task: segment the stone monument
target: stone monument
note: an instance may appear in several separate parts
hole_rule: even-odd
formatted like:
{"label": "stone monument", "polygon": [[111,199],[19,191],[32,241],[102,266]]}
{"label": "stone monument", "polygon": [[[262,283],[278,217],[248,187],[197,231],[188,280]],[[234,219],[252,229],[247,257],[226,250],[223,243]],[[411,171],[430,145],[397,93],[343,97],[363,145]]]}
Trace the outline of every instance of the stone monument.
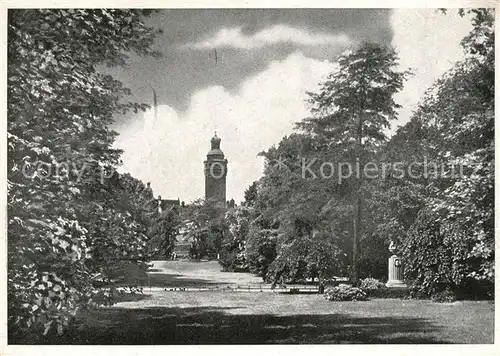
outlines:
{"label": "stone monument", "polygon": [[396,246],[392,240],[388,250],[393,254],[388,261],[388,281],[385,285],[390,288],[398,287],[402,288],[408,286],[403,282],[404,278],[404,269],[401,258],[396,255]]}

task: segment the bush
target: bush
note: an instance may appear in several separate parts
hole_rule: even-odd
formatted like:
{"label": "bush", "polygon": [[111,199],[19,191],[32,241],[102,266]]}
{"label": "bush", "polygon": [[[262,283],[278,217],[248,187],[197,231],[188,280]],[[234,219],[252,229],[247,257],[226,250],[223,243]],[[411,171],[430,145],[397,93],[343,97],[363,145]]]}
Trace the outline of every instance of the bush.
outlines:
{"label": "bush", "polygon": [[223,272],[248,272],[248,268],[245,257],[244,253],[235,249],[231,251],[224,250],[223,249],[219,259],[219,263],[223,268]]}
{"label": "bush", "polygon": [[327,300],[332,301],[364,301],[368,299],[366,293],[359,288],[355,287],[345,284],[340,284],[339,286],[326,289],[324,295]]}
{"label": "bush", "polygon": [[385,288],[385,284],[380,281],[380,280],[370,277],[368,278],[367,278],[360,280],[360,284],[359,287],[364,290],[369,290],[376,289]]}
{"label": "bush", "polygon": [[431,300],[435,302],[441,302],[439,303],[448,302],[453,302],[457,299],[455,293],[448,289],[445,290],[437,293],[436,292],[433,296],[432,294]]}
{"label": "bush", "polygon": [[461,299],[474,299],[489,295],[487,291],[491,291],[495,288],[492,280],[477,275],[486,265],[486,260],[474,256],[476,249],[476,244],[466,232],[458,226],[447,222],[439,221],[431,210],[422,210],[411,228],[403,245],[403,257],[405,261],[405,276],[407,280],[412,280],[412,296],[420,298],[430,298],[438,300],[442,298],[449,299],[451,294]]}

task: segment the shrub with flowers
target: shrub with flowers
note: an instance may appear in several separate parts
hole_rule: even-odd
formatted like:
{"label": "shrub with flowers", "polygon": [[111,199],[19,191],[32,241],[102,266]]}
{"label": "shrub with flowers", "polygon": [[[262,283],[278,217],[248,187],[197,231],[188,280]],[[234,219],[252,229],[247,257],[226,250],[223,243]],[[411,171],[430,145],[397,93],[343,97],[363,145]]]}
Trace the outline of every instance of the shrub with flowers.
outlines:
{"label": "shrub with flowers", "polygon": [[381,281],[375,278],[370,277],[361,280],[360,283],[359,287],[364,290],[370,290],[383,288],[386,286]]}
{"label": "shrub with flowers", "polygon": [[366,293],[359,288],[350,285],[344,284],[340,284],[339,286],[326,289],[324,295],[327,300],[332,301],[364,301],[368,299]]}

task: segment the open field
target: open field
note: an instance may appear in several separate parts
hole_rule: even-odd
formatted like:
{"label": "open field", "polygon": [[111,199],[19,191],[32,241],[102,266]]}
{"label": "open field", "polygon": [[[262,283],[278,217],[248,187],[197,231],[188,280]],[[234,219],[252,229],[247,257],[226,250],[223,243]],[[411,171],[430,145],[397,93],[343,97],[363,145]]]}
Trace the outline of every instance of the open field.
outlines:
{"label": "open field", "polygon": [[273,343],[492,343],[494,326],[494,304],[468,301],[443,304],[420,300],[376,299],[365,302],[328,302],[320,294],[292,295],[276,293],[208,292],[155,292],[136,297],[136,300],[119,303],[112,307],[89,311],[81,315],[75,328],[61,338],[51,338],[50,343],[89,344],[250,344]]}

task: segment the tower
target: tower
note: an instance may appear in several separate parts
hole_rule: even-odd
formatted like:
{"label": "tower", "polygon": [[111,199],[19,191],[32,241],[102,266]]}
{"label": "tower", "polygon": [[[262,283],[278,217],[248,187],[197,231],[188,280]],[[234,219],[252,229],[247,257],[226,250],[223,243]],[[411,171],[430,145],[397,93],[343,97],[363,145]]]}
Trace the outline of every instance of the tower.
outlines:
{"label": "tower", "polygon": [[226,186],[227,164],[228,162],[220,148],[221,139],[215,134],[211,141],[211,149],[207,154],[207,158],[204,162],[205,186],[205,200],[208,201],[210,200],[215,202],[218,206],[225,207],[226,205]]}

